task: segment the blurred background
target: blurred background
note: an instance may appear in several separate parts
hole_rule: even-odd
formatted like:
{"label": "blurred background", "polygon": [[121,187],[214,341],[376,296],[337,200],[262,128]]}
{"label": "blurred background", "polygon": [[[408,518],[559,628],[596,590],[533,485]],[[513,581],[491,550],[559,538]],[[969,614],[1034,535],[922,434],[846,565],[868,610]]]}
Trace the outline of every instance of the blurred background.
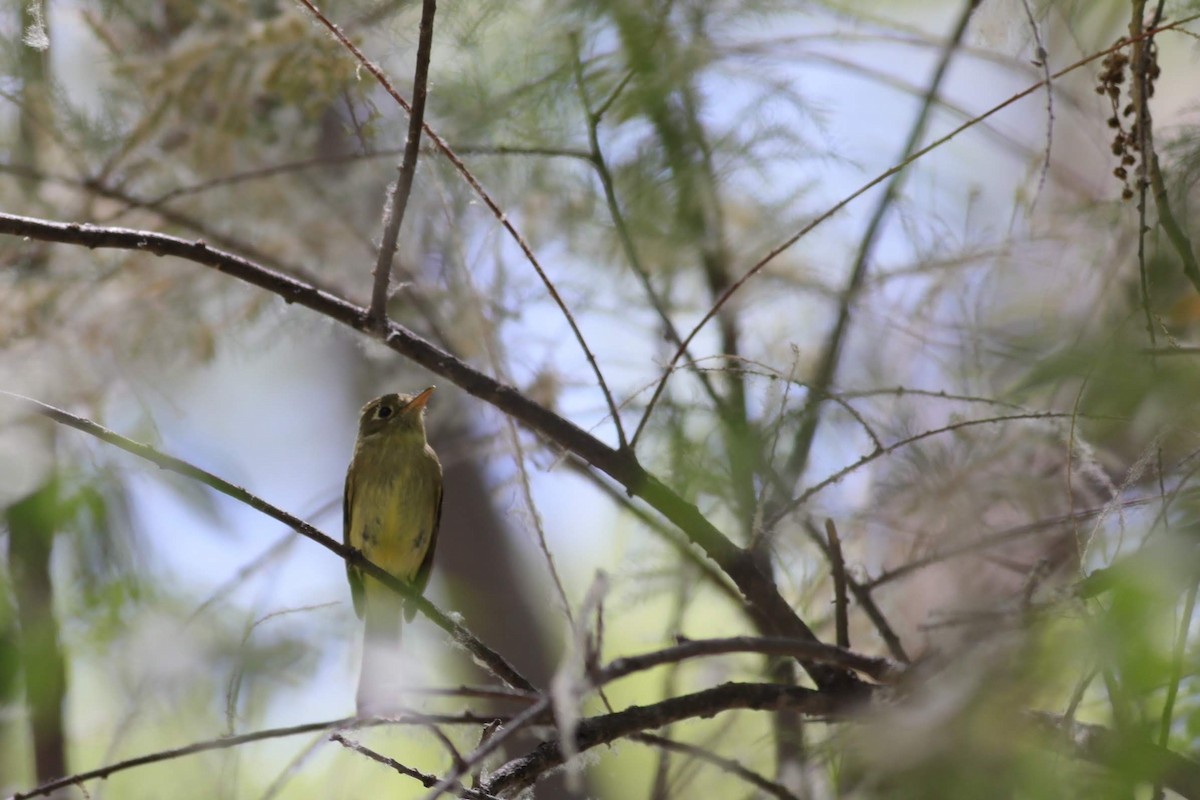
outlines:
{"label": "blurred background", "polygon": [[[847,730],[749,710],[681,724],[662,733],[745,764],[794,796],[1129,796],[1145,765],[1092,766],[1030,746],[1019,732],[1025,710],[1051,710],[1194,754],[1200,723],[1194,633],[1199,288],[1187,276],[1197,234],[1197,22],[1157,35],[1150,79],[1109,58],[1074,69],[965,130],[822,219],[838,203],[919,150],[1069,65],[1112,47],[1136,19],[1179,22],[1200,3],[1056,0],[767,2],[597,0],[593,2],[445,3],[437,10],[427,118],[528,240],[597,359],[640,461],[755,556],[802,618],[832,642],[833,592],[823,521],[835,521],[855,586],[850,643],[856,651],[929,664],[937,678],[887,715]],[[228,277],[176,259],[0,238],[0,388],[52,403],[209,470],[341,538],[341,492],[361,405],[378,394],[438,384],[428,424],[446,473],[444,517],[430,597],[543,687],[566,660],[573,616],[602,573],[605,657],[643,653],[684,637],[747,635],[759,630],[727,580],[659,516],[561,449],[364,336]],[[339,558],[246,507],[77,432],[35,418],[0,396],[0,500],[6,510],[0,598],[0,795],[126,758],[211,737],[351,716],[361,636]],[[409,118],[301,5],[283,0],[33,0],[0,13],[0,208],[14,214],[150,230],[200,239],[365,305],[387,197]],[[393,270],[392,318],[615,446],[615,420],[566,319],[512,239],[445,157],[425,147]],[[132,769],[87,786],[91,797],[423,796],[424,788],[312,733]],[[702,758],[628,741],[585,761],[582,787],[546,780],[538,797],[759,796],[741,777]],[[335,0],[320,7],[410,97],[420,4]],[[608,687],[617,708],[739,679],[802,680],[787,663],[732,655],[643,673]],[[406,680],[415,690],[487,681],[442,632],[420,618],[405,631]],[[429,773],[449,769],[447,745],[417,725],[359,733],[372,747]],[[738,279],[819,218],[822,222],[755,272],[672,362],[679,343]],[[413,695],[415,709],[487,712],[484,700]],[[1071,589],[1093,572],[1111,578],[1089,601],[1072,599]],[[1159,177],[1143,191],[1138,170],[1152,145]],[[478,729],[444,730],[462,753],[478,743]],[[1151,96],[1152,139],[1138,125],[1140,96]]]}

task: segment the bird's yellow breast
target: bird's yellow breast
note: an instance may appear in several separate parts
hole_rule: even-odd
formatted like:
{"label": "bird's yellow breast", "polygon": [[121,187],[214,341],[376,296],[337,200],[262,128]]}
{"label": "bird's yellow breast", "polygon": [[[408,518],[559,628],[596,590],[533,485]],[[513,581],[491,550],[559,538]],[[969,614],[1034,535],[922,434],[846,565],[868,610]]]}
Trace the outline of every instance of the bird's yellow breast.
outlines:
{"label": "bird's yellow breast", "polygon": [[[356,465],[365,458],[369,467],[365,469],[352,467],[353,484],[349,489],[349,509],[348,544],[360,550],[367,559],[403,580],[410,581],[416,576],[432,541],[437,518],[440,466],[429,448],[388,447],[386,442],[380,442],[378,447],[365,447],[355,454]],[[373,593],[370,587],[373,581],[367,581],[368,594]]]}

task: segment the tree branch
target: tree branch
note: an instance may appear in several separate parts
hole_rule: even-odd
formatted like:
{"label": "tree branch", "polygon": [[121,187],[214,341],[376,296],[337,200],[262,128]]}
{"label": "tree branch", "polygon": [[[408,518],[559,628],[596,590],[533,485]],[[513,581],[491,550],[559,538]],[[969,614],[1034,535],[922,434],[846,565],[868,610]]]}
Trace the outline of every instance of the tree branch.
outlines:
{"label": "tree branch", "polygon": [[596,684],[607,683],[638,671],[697,657],[745,652],[794,657],[801,661],[831,664],[865,674],[882,683],[892,683],[899,675],[903,668],[888,659],[861,655],[843,648],[806,640],[777,637],[729,637],[699,640],[684,640],[671,647],[639,655],[617,658],[596,672],[593,679]]}
{"label": "tree branch", "polygon": [[848,613],[849,605],[847,593],[847,572],[841,543],[836,526],[832,519],[827,518],[825,522],[834,587],[836,644],[842,648],[850,648]]}
{"label": "tree branch", "polygon": [[423,0],[413,85],[413,96],[409,117],[409,128],[398,176],[389,200],[386,222],[374,274],[369,320],[378,326],[383,326],[387,318],[386,305],[391,264],[397,248],[398,235],[408,203],[416,170],[427,95],[429,67],[433,34],[433,21],[436,10],[436,0]]}

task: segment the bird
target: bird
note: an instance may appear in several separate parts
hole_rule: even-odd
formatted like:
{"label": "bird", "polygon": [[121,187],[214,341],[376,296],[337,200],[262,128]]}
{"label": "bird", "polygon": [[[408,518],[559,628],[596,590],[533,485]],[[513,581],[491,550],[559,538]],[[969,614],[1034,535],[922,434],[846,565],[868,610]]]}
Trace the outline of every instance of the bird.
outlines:
{"label": "bird", "polygon": [[[424,421],[425,409],[435,388],[431,386],[416,394],[390,393],[370,401],[361,409],[354,453],[347,472],[344,494],[344,543],[421,595],[429,580],[441,516],[443,488],[441,463],[427,441]],[[356,700],[359,715],[370,713],[380,703],[378,688],[389,678],[388,657],[398,650],[401,634],[401,616],[410,623],[417,610],[399,594],[348,561],[347,572],[355,612],[364,622],[364,648]]]}

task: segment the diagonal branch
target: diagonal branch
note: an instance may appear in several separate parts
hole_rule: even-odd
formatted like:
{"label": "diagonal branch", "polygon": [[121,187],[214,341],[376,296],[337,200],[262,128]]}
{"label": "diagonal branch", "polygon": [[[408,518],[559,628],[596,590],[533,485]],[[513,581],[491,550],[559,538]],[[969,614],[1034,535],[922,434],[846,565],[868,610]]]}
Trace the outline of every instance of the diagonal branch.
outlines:
{"label": "diagonal branch", "polygon": [[290,527],[298,533],[324,547],[400,594],[410,603],[467,649],[499,678],[515,690],[535,691],[534,686],[501,656],[482,643],[467,629],[391,574],[367,560],[359,550],[347,546],[323,533],[308,523],[270,504],[249,492],[187,462],[160,452],[149,446],[126,438],[93,422],[24,396],[0,390],[0,394],[20,403],[33,412],[93,436],[165,469],[198,481]]}
{"label": "diagonal branch", "polygon": [[1071,412],[1055,412],[1046,411],[1013,414],[986,418],[956,421],[944,426],[927,430],[899,440],[884,448],[876,449],[807,488],[773,512],[764,524],[767,527],[772,527],[789,514],[797,509],[813,496],[858,470],[866,464],[925,439],[966,428],[983,425],[998,424],[1011,421],[1028,420],[1069,419],[1076,415]]}
{"label": "diagonal branch", "polygon": [[48,796],[60,789],[79,785],[88,780],[106,779],[117,773],[154,763],[159,763],[200,753],[233,748],[249,743],[320,732],[373,726],[402,724],[421,725],[433,719],[442,724],[484,724],[495,719],[469,714],[441,716],[424,715],[416,719],[396,718],[360,718],[350,717],[263,730],[232,736],[223,736],[174,748],[158,751],[67,776],[9,796],[9,800],[27,800],[34,797]]}
{"label": "diagonal branch", "polygon": [[712,764],[720,769],[740,778],[765,793],[783,800],[799,800],[799,798],[780,783],[769,780],[734,760],[722,757],[713,752],[689,743],[678,741],[659,735],[642,733],[631,736],[632,740],[670,752],[679,752],[690,756],[698,760]]}
{"label": "diagonal branch", "polygon": [[[438,783],[437,777],[416,770],[348,738],[339,733],[332,733],[330,739],[348,749],[358,753],[400,774],[418,781],[428,788]],[[495,796],[464,787],[459,783],[455,782],[450,788],[457,796],[471,800],[496,800]]]}

